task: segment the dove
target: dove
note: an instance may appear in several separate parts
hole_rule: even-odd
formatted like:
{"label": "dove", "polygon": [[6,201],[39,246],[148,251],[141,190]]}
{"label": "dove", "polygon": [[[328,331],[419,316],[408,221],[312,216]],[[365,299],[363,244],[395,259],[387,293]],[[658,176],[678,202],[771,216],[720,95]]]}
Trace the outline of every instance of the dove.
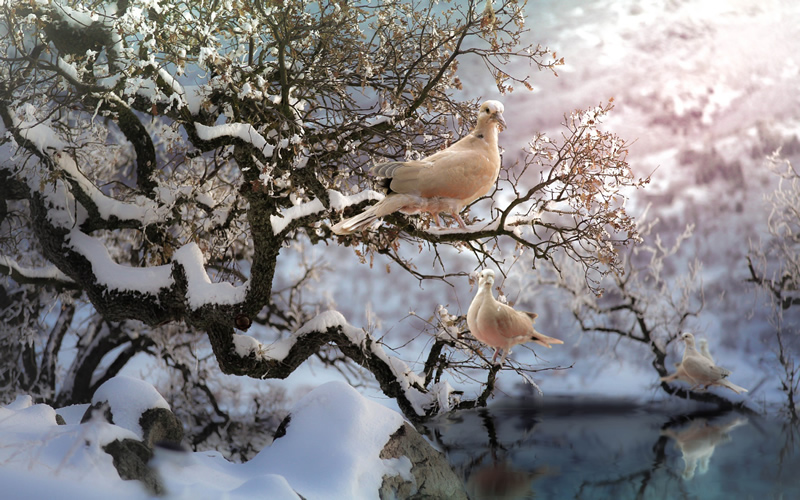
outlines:
{"label": "dove", "polygon": [[[698,346],[699,346],[699,353],[705,357],[713,363],[715,362],[709,350],[708,343],[706,339],[702,338],[696,340]],[[680,379],[692,383],[692,382],[687,376],[684,371],[681,367],[681,363],[674,363],[676,370],[675,374],[671,376],[662,378],[662,380],[668,378],[669,380]]]}
{"label": "dove", "polygon": [[385,179],[388,190],[386,197],[360,214],[331,226],[332,233],[343,235],[365,230],[373,225],[379,218],[398,211],[408,215],[426,212],[432,214],[435,225],[440,225],[439,214],[443,212],[451,215],[462,229],[466,230],[466,226],[459,213],[465,207],[490,191],[497,181],[501,164],[498,142],[499,129],[506,128],[502,103],[490,99],[480,105],[476,126],[471,132],[449,147],[420,160],[387,162],[376,165],[372,170],[375,175]]}
{"label": "dove", "polygon": [[499,350],[504,350],[500,362],[501,366],[513,346],[531,341],[551,349],[551,344],[563,344],[563,341],[545,335],[535,330],[533,324],[538,314],[519,311],[497,301],[494,297],[492,290],[492,286],[494,282],[494,272],[489,269],[485,269],[478,274],[478,290],[468,310],[467,323],[471,333],[476,339],[489,346],[495,348],[492,363],[496,360]]}
{"label": "dove", "polygon": [[714,360],[709,350],[708,341],[702,338],[697,340],[697,346],[698,344],[700,354],[707,358],[710,362],[714,363]]}
{"label": "dove", "polygon": [[685,331],[680,337],[686,345],[682,360],[673,374],[660,378],[664,383],[677,379],[683,380],[691,384],[693,389],[703,386],[705,389],[714,384],[725,387],[739,394],[748,390],[725,379],[731,372],[724,368],[718,366],[696,349],[694,335]]}

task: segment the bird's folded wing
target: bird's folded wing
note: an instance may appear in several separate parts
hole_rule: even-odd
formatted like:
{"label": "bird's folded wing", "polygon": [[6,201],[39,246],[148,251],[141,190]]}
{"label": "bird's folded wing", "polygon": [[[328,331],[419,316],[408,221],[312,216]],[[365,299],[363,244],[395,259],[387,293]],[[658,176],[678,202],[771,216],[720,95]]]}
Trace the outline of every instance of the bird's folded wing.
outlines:
{"label": "bird's folded wing", "polygon": [[428,162],[410,163],[394,170],[392,181],[390,185],[391,190],[398,193],[413,194],[426,198],[449,198],[470,202],[487,193],[494,184],[496,173],[495,169],[487,158],[464,153],[452,153],[441,161],[434,163],[432,167]]}
{"label": "bird's folded wing", "polygon": [[392,178],[397,170],[397,169],[408,166],[419,168],[429,168],[433,167],[433,163],[425,160],[419,160],[417,161],[391,161],[378,164],[372,167],[371,172],[377,177]]}
{"label": "bird's folded wing", "polygon": [[700,355],[692,355],[684,358],[682,362],[682,365],[687,374],[699,382],[706,383],[712,381],[719,380],[722,376],[717,367],[712,364],[705,358]]}
{"label": "bird's folded wing", "polygon": [[490,304],[487,300],[478,311],[477,320],[478,329],[485,334],[490,334],[507,338],[511,338],[525,335],[529,336],[533,330],[529,317],[520,314],[508,306],[497,302]]}

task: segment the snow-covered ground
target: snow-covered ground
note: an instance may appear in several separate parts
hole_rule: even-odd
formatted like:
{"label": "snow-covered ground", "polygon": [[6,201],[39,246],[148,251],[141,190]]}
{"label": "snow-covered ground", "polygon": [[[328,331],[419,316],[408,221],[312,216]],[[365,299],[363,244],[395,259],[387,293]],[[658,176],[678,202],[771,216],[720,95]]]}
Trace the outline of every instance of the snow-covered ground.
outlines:
{"label": "snow-covered ground", "polygon": [[[411,463],[407,457],[380,459],[379,455],[389,438],[404,422],[400,414],[365,398],[348,385],[341,382],[330,382],[314,389],[293,406],[289,432],[244,465],[231,463],[217,452],[183,452],[158,448],[151,463],[163,482],[169,498],[180,499],[258,498],[287,499],[314,498],[347,499],[376,498],[384,476],[410,477]],[[137,481],[122,481],[112,463],[112,457],[101,448],[116,439],[142,439],[138,419],[146,408],[162,407],[165,403],[149,384],[128,377],[116,377],[100,388],[94,400],[111,400],[116,425],[94,418],[82,424],[80,420],[89,405],[78,405],[58,410],[67,425],[57,425],[56,410],[44,404],[32,404],[30,397],[21,396],[11,404],[0,409],[0,490],[5,500],[61,498],[66,500],[92,498],[141,499],[157,497]]]}

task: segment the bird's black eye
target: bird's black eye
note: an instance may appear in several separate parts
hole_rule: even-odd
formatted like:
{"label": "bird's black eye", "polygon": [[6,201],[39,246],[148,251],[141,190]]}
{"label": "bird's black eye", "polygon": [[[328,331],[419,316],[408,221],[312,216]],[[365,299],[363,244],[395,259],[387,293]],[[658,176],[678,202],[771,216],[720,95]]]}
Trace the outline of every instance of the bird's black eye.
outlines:
{"label": "bird's black eye", "polygon": [[485,108],[485,112],[488,113],[490,113],[490,110],[487,108]]}

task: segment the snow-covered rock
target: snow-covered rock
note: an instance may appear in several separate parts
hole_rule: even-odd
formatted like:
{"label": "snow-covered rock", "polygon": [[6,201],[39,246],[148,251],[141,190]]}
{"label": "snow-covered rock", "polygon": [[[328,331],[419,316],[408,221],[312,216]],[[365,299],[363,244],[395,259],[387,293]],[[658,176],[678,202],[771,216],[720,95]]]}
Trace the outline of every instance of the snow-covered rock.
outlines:
{"label": "snow-covered rock", "polygon": [[461,480],[454,473],[444,457],[424,440],[413,427],[407,424],[400,414],[366,398],[346,383],[330,382],[313,390],[298,402],[280,428],[275,441],[244,466],[253,472],[257,470],[282,475],[299,495],[306,499],[405,498],[418,495],[434,498],[466,498]]}
{"label": "snow-covered rock", "polygon": [[151,449],[156,443],[164,441],[179,444],[183,436],[183,429],[180,422],[170,409],[168,404],[153,386],[141,380],[126,376],[118,376],[108,380],[98,388],[92,399],[92,405],[87,409],[82,421],[87,421],[97,413],[97,409],[107,405],[106,416],[107,421],[131,431]]}

